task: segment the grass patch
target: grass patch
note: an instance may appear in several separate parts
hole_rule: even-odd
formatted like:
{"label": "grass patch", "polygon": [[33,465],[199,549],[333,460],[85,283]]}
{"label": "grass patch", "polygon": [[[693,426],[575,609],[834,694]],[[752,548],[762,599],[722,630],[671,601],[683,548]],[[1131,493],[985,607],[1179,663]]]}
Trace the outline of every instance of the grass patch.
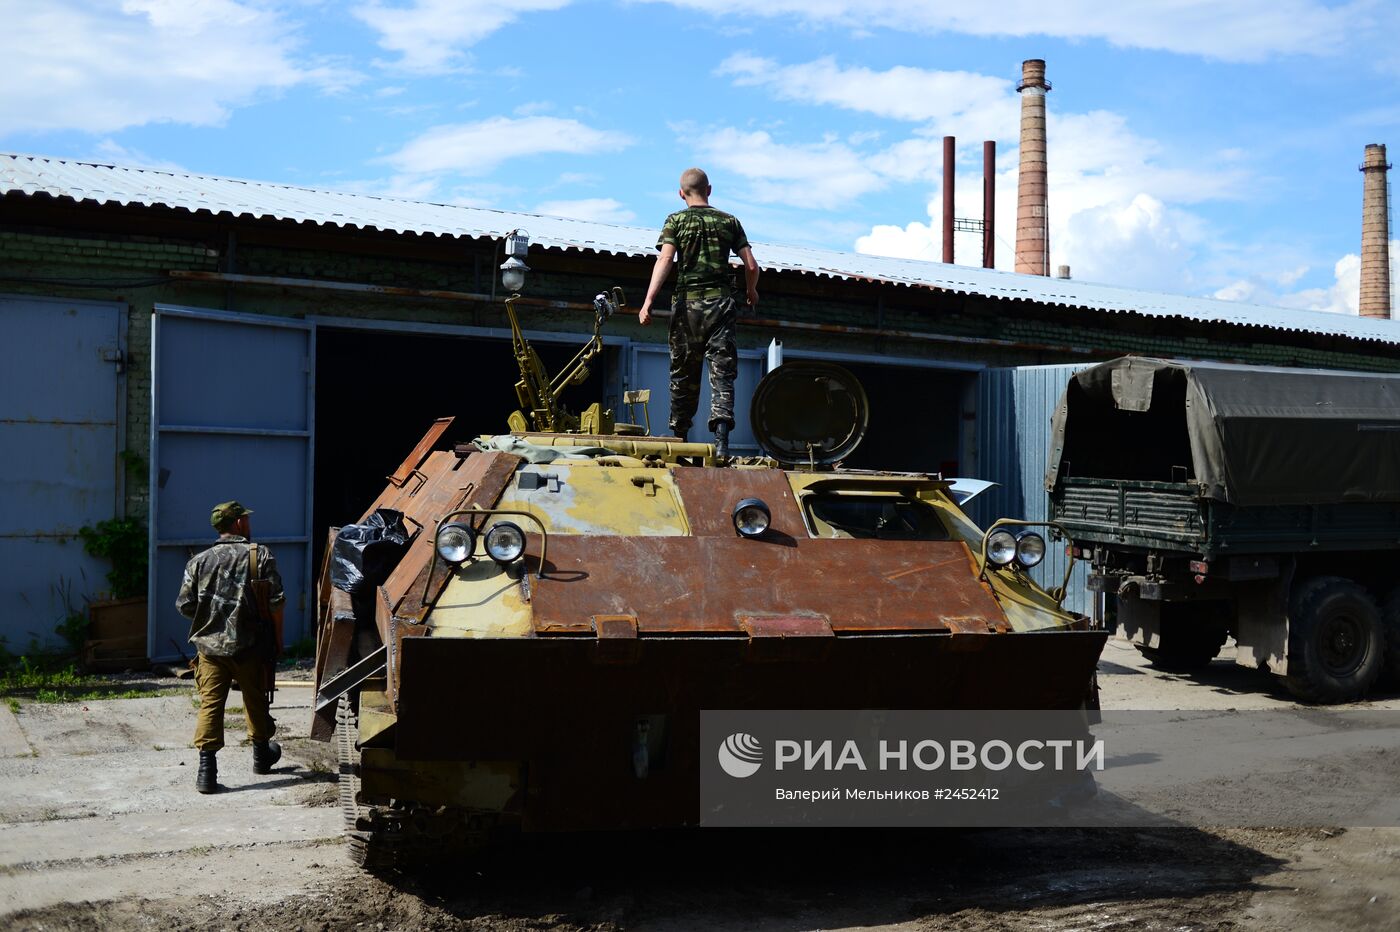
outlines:
{"label": "grass patch", "polygon": [[43,662],[32,662],[26,657],[20,657],[16,665],[0,674],[0,698],[4,698],[12,711],[18,712],[20,708],[19,698],[43,704],[151,697],[167,694],[169,690],[148,687],[142,688],[79,673],[73,664],[59,667]]}

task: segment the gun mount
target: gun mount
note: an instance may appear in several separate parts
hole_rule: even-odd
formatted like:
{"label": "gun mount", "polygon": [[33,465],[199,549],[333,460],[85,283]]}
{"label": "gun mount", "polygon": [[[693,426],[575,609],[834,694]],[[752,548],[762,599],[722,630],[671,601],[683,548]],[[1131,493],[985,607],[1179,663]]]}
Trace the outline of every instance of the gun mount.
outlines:
{"label": "gun mount", "polygon": [[575,416],[560,401],[561,394],[570,387],[585,384],[591,372],[590,366],[603,350],[602,329],[607,320],[625,306],[625,295],[618,285],[594,297],[594,324],[592,336],[563,368],[559,375],[552,378],[538,354],[522,332],[514,306],[520,295],[514,294],[506,300],[505,307],[512,335],[513,350],[522,377],[515,387],[521,407],[507,418],[510,431],[521,433],[576,433],[600,435],[642,435],[645,429],[637,425],[616,422],[612,411],[596,401]]}

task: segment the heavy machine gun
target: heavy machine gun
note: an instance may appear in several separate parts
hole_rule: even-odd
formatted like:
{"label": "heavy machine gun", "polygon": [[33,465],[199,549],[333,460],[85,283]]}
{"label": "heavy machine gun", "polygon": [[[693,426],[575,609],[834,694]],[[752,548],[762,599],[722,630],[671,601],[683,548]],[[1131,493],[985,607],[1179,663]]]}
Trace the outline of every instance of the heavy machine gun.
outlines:
{"label": "heavy machine gun", "polygon": [[603,349],[602,329],[607,320],[625,306],[625,296],[619,285],[594,297],[594,326],[592,336],[556,377],[551,378],[542,360],[522,332],[514,306],[518,293],[506,299],[505,306],[512,336],[513,350],[522,377],[514,386],[521,407],[508,417],[510,431],[525,433],[575,433],[599,435],[636,435],[644,432],[638,425],[615,422],[613,411],[595,402],[576,415],[567,410],[559,399],[562,392],[572,386],[583,385],[591,373],[591,365]]}

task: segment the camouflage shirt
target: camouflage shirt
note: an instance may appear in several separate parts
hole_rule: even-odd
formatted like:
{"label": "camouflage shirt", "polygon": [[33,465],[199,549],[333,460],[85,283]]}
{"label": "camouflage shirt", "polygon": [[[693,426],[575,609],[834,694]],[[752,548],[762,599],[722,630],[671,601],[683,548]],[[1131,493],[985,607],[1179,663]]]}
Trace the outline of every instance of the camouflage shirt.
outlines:
{"label": "camouflage shirt", "polygon": [[732,215],[708,206],[692,206],[667,216],[657,246],[672,245],[676,248],[678,260],[676,293],[699,296],[703,292],[721,291],[726,294],[732,289],[727,258],[750,245],[739,220]]}
{"label": "camouflage shirt", "polygon": [[[249,569],[249,540],[239,535],[222,535],[215,545],[193,557],[186,566],[176,606],[180,613],[191,620],[189,639],[201,653],[213,656],[230,656],[253,645],[256,637],[256,615],[247,592]],[[259,545],[258,578],[272,581],[272,603],[277,606],[285,601],[281,578],[272,554],[265,546]]]}

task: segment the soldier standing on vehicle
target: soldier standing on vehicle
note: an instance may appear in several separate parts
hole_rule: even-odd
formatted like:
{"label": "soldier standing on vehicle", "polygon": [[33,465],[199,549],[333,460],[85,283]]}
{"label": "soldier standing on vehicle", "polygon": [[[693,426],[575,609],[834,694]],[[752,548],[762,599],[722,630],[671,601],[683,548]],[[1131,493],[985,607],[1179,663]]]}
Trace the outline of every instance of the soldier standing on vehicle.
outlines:
{"label": "soldier standing on vehicle", "polygon": [[202,794],[218,791],[216,754],[224,745],[224,708],[232,680],[238,680],[253,747],[253,772],[267,774],[282,754],[278,743],[271,740],[276,728],[269,710],[268,692],[272,672],[269,658],[275,656],[285,596],[273,554],[264,546],[251,543],[250,510],[233,500],[213,507],[210,522],[219,533],[218,543],[188,561],[176,607],[191,623],[189,639],[197,648],[195,671],[200,700],[194,743],[200,756],[195,789]]}
{"label": "soldier standing on vehicle", "polygon": [[673,435],[685,439],[698,405],[702,364],[708,359],[711,389],[710,430],[714,433],[716,455],[727,459],[729,433],[734,425],[733,385],[737,374],[736,309],[728,261],[731,252],[743,261],[747,304],[758,304],[757,284],[760,272],[739,219],[708,205],[712,189],[705,171],[691,167],[681,175],[679,194],[688,207],[667,217],[658,242],[659,253],[639,315],[641,325],[650,324],[652,304],[665,281],[674,258],[679,268],[672,298],[672,317],[669,332],[670,353],[670,428]]}

